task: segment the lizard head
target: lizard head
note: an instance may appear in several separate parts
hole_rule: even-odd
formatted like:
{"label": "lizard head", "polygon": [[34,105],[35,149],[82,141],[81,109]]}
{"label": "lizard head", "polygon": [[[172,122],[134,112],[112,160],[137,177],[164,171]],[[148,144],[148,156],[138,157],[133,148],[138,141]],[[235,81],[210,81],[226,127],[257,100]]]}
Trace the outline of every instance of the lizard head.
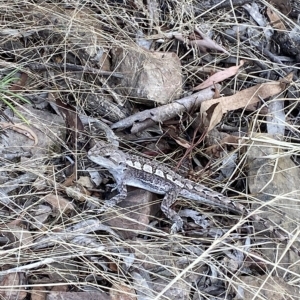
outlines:
{"label": "lizard head", "polygon": [[126,154],[110,144],[105,143],[101,141],[97,143],[94,147],[89,150],[88,154],[88,158],[95,163],[103,167],[108,169],[109,172],[119,171],[119,172],[124,170],[126,163]]}

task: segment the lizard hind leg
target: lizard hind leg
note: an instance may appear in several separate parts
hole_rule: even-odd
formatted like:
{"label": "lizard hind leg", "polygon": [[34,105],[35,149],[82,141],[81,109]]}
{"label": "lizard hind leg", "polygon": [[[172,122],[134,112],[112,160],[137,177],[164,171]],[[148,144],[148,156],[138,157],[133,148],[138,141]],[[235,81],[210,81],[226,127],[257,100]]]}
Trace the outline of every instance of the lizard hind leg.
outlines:
{"label": "lizard hind leg", "polygon": [[172,220],[173,224],[171,228],[171,234],[175,234],[179,231],[185,232],[183,230],[183,221],[181,218],[171,207],[174,204],[179,193],[178,189],[174,188],[167,191],[164,197],[161,205],[161,209],[168,219]]}

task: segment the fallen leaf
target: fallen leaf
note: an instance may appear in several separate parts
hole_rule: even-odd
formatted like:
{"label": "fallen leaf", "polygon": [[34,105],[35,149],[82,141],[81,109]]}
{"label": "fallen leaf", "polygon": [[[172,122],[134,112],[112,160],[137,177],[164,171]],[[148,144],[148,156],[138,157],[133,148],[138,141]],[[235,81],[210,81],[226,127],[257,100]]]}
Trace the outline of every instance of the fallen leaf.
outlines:
{"label": "fallen leaf", "polygon": [[[208,127],[210,131],[213,128],[221,121],[223,114],[230,110],[234,110],[245,107],[250,104],[256,103],[266,98],[277,95],[285,89],[285,85],[282,84],[282,80],[278,81],[273,81],[266,83],[259,84],[247,89],[240,91],[233,95],[216,99],[207,100],[202,102],[200,112],[202,119],[204,124],[209,124]],[[216,104],[216,102],[220,104],[214,108],[213,114],[208,121],[207,112],[211,106]],[[291,73],[282,79],[286,82],[291,82],[293,74]]]}
{"label": "fallen leaf", "polygon": [[197,28],[195,28],[195,32],[199,35],[200,39],[195,37],[195,39],[186,39],[182,34],[178,33],[173,34],[174,37],[179,40],[187,43],[190,45],[194,45],[198,47],[201,51],[206,52],[207,52],[207,49],[210,49],[220,51],[229,55],[230,53],[219,45],[214,41],[203,33]]}
{"label": "fallen leaf", "polygon": [[214,41],[202,32],[201,33],[200,29],[197,27],[196,26],[194,31],[203,39],[199,40],[196,40],[195,43],[197,45],[201,48],[202,47],[219,51],[223,52],[229,55],[230,53],[219,45]]}
{"label": "fallen leaf", "polygon": [[[2,299],[6,299],[23,300],[27,296],[27,292],[25,290],[25,278],[23,274],[24,273],[12,273],[4,276],[0,282],[1,289],[0,292],[0,298]],[[24,285],[23,287],[21,286]]]}
{"label": "fallen leaf", "polygon": [[179,145],[187,149],[191,147],[191,144],[189,143],[185,140],[179,137],[175,138],[174,139],[178,145]]}
{"label": "fallen leaf", "polygon": [[240,67],[243,66],[244,62],[245,61],[241,60],[240,65],[230,67],[222,71],[220,71],[216,73],[211,76],[206,80],[199,85],[195,87],[194,87],[193,91],[197,91],[203,89],[204,89],[216,83],[218,83],[232,76],[236,75]]}
{"label": "fallen leaf", "polygon": [[210,117],[206,119],[209,120],[209,124],[207,130],[207,132],[211,131],[215,126],[215,125],[219,123],[220,119],[219,116],[221,115],[222,117],[222,108],[220,104],[221,103],[215,103],[207,110],[209,111],[213,106],[213,110],[214,111],[210,112]]}
{"label": "fallen leaf", "polygon": [[267,14],[270,20],[271,25],[274,29],[285,30],[286,30],[286,28],[284,24],[281,20],[281,19],[275,11],[273,11],[269,6],[266,11]]}
{"label": "fallen leaf", "polygon": [[44,197],[44,200],[50,204],[55,211],[64,212],[70,210],[74,210],[74,207],[71,202],[58,195],[53,194],[49,194]]}
{"label": "fallen leaf", "polygon": [[175,140],[176,143],[181,146],[187,149],[191,147],[190,143],[184,139],[178,136],[178,133],[175,127],[173,126],[169,126],[168,130],[167,132],[172,139]]}

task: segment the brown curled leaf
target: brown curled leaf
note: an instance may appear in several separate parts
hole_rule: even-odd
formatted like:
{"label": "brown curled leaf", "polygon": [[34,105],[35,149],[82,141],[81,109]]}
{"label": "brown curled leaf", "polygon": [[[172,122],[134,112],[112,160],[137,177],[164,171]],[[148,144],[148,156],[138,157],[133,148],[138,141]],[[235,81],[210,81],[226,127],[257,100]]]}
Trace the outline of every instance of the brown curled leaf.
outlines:
{"label": "brown curled leaf", "polygon": [[193,88],[195,89],[192,90],[197,91],[206,88],[216,83],[218,83],[232,76],[236,75],[240,67],[243,66],[244,62],[245,61],[241,60],[240,65],[230,67],[222,71],[220,71],[216,73],[211,76],[206,80],[199,85]]}
{"label": "brown curled leaf", "polygon": [[0,122],[0,125],[2,129],[10,129],[15,131],[19,133],[24,135],[30,139],[34,141],[34,145],[32,146],[36,146],[38,143],[38,138],[34,131],[27,126],[20,124],[14,124],[6,122]]}
{"label": "brown curled leaf", "polygon": [[173,126],[169,126],[167,133],[177,144],[187,149],[191,147],[190,143],[184,139],[179,136],[178,137],[178,133],[175,127]]}
{"label": "brown curled leaf", "polygon": [[[250,104],[257,103],[261,101],[261,99],[265,99],[269,97],[274,96],[282,92],[286,87],[287,83],[291,82],[293,74],[291,73],[281,80],[279,81],[273,81],[256,85],[247,89],[240,91],[235,94],[231,96],[223,97],[216,99],[207,100],[202,102],[200,112],[204,124],[208,124],[208,132],[218,124],[221,120],[224,113],[231,110],[235,110],[246,106]],[[207,114],[211,106],[216,104],[216,103],[220,104],[216,106],[213,111],[213,115],[208,119]]]}

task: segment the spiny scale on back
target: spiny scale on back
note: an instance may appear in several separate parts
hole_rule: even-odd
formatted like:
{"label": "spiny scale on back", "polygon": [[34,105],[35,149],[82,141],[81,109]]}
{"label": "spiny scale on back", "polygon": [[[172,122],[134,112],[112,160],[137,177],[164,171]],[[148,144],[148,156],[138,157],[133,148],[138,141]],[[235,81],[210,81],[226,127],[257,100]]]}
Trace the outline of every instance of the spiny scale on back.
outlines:
{"label": "spiny scale on back", "polygon": [[179,187],[179,195],[185,198],[191,199],[195,201],[200,201],[204,203],[216,205],[221,208],[232,211],[236,213],[241,213],[241,209],[235,208],[233,202],[227,197],[208,188],[201,184],[196,183],[190,180],[186,179],[179,175],[169,168],[161,164],[154,160],[152,161],[146,158],[141,157],[136,155],[126,155],[126,164],[130,167],[153,175],[162,179],[161,181],[161,185],[165,184],[166,181],[172,182],[174,184]]}

